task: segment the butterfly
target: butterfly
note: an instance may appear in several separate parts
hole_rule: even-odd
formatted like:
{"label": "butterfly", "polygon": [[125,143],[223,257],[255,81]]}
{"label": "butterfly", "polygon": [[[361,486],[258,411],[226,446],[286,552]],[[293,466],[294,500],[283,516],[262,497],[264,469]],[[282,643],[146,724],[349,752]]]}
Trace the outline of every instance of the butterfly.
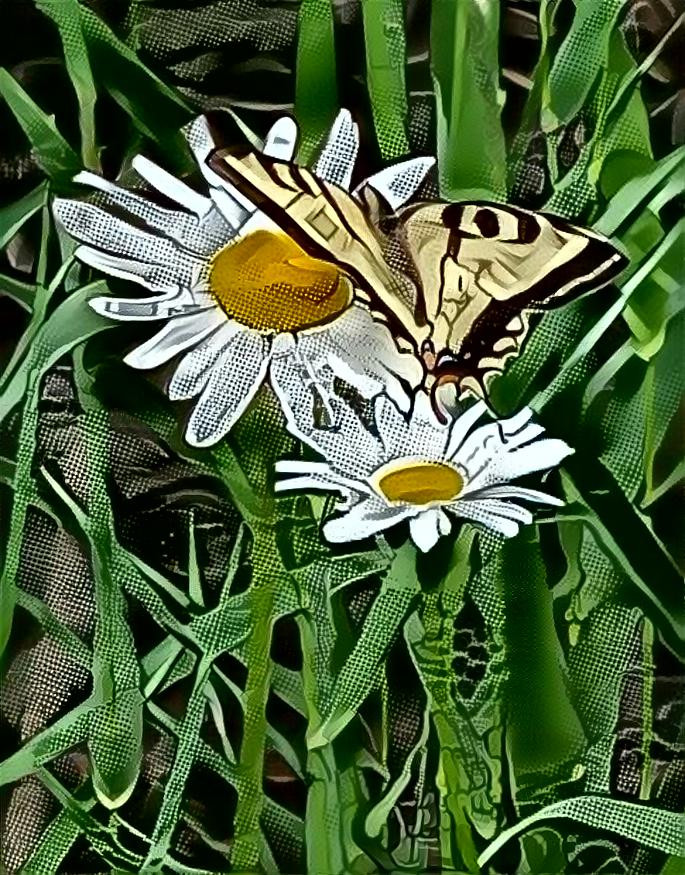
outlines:
{"label": "butterfly", "polygon": [[312,256],[334,262],[353,279],[362,296],[424,360],[434,389],[445,381],[455,383],[459,393],[470,392],[484,398],[490,379],[502,371],[507,360],[521,351],[529,329],[529,313],[550,309],[610,282],[623,270],[627,260],[607,238],[549,214],[485,202],[420,202],[393,211],[379,190],[368,184],[352,193],[322,180],[304,167],[252,152],[241,156],[228,150],[217,150],[209,159],[211,168],[233,185]]}

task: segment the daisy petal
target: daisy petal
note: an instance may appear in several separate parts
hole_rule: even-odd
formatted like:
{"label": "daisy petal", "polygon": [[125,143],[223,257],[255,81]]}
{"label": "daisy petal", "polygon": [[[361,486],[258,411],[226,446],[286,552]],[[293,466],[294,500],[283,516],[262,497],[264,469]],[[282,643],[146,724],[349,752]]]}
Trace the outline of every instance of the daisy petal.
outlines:
{"label": "daisy petal", "polygon": [[183,133],[194,156],[197,164],[206,181],[212,186],[221,185],[221,178],[209,167],[207,160],[211,154],[217,147],[211,132],[208,120],[204,115],[200,115],[184,128]]}
{"label": "daisy petal", "polygon": [[500,421],[501,428],[506,435],[513,435],[520,431],[530,420],[533,414],[533,410],[529,407],[525,407],[512,417],[507,418]]}
{"label": "daisy petal", "polygon": [[74,176],[74,181],[90,186],[102,192],[101,200],[106,208],[120,207],[128,211],[131,215],[142,219],[151,231],[159,233],[169,238],[193,253],[205,257],[212,254],[231,238],[225,223],[215,209],[211,211],[201,220],[197,215],[161,207],[150,200],[115,184],[89,171],[84,171]]}
{"label": "daisy petal", "polygon": [[186,441],[193,446],[206,447],[215,444],[228,433],[249,405],[265,378],[269,363],[269,341],[256,333],[244,331],[231,344],[214,367],[200,398],[192,412],[186,431]]}
{"label": "daisy petal", "polygon": [[449,509],[459,516],[480,524],[507,537],[513,537],[517,535],[520,527],[518,523],[507,517],[501,516],[495,513],[480,501],[462,501],[450,505]]}
{"label": "daisy petal", "polygon": [[244,203],[242,195],[209,166],[208,159],[217,147],[211,132],[206,116],[199,116],[185,128],[184,134],[191,150],[204,177],[211,187],[210,196],[216,207],[226,223],[233,231],[237,230],[254,208],[252,204],[248,204],[249,210]]}
{"label": "daisy petal", "polygon": [[300,342],[304,351],[314,357],[318,355],[327,359],[330,366],[337,375],[351,384],[366,397],[372,397],[383,388],[397,405],[405,411],[409,409],[411,400],[402,382],[412,387],[418,385],[423,376],[423,368],[416,356],[399,350],[388,327],[375,319],[366,308],[355,304],[328,326],[327,330],[302,336]]}
{"label": "daisy petal", "polygon": [[283,481],[277,481],[288,485],[282,488],[302,488],[292,485],[296,480],[314,479],[322,483],[327,483],[332,488],[366,494],[372,496],[376,495],[373,489],[364,481],[354,478],[347,477],[334,470],[326,463],[322,463],[299,460],[281,460],[275,463],[275,470],[277,474],[293,474],[299,476]]}
{"label": "daisy petal", "polygon": [[439,512],[438,525],[439,533],[441,536],[445,536],[449,535],[452,529],[452,525],[451,521],[448,516],[444,511],[440,510]]}
{"label": "daisy petal", "polygon": [[167,394],[171,400],[187,400],[198,395],[207,382],[215,364],[234,338],[245,329],[239,324],[231,321],[226,321],[220,328],[199,344],[181,360],[167,388]]}
{"label": "daisy petal", "polygon": [[197,344],[226,320],[225,314],[218,308],[213,308],[172,319],[154,336],[128,354],[123,360],[130,366],[137,369],[152,369],[158,367],[189,347]]}
{"label": "daisy petal", "polygon": [[180,317],[204,310],[213,309],[215,305],[202,299],[200,304],[189,291],[176,289],[166,294],[142,298],[96,297],[89,301],[91,308],[101,315],[120,321],[151,321],[175,317]]}
{"label": "daisy petal", "polygon": [[80,245],[73,254],[80,261],[111,276],[136,283],[151,291],[177,293],[179,286],[190,287],[193,283],[193,279],[202,272],[202,264],[189,258],[180,258],[175,270],[172,265],[161,265],[129,258],[113,255],[88,246]]}
{"label": "daisy petal", "polygon": [[436,509],[429,509],[410,519],[409,525],[411,538],[419,549],[423,552],[428,552],[437,542],[440,536],[439,525],[439,511]]}
{"label": "daisy petal", "polygon": [[428,157],[420,157],[396,164],[384,169],[365,180],[353,193],[357,194],[363,186],[368,185],[380,194],[394,211],[404,204],[415,192],[420,186],[428,172],[435,163],[435,159]]}
{"label": "daisy petal", "polygon": [[313,475],[309,476],[296,477],[278,481],[274,485],[275,492],[281,492],[297,490],[304,491],[322,491],[331,492],[336,491],[345,496],[349,496],[351,493],[350,489],[337,482],[332,482],[316,476]]}
{"label": "daisy petal", "polygon": [[266,136],[263,149],[263,154],[280,161],[291,161],[294,155],[298,137],[298,129],[295,120],[289,116],[283,116],[273,124]]}
{"label": "daisy petal", "polygon": [[407,518],[415,510],[410,508],[390,507],[369,497],[355,505],[343,514],[326,522],[323,528],[323,534],[330,541],[334,543],[341,543],[365,539],[389,528]]}
{"label": "daisy petal", "polygon": [[323,149],[313,168],[314,174],[323,180],[349,191],[353,171],[359,148],[359,137],[358,126],[354,122],[348,110],[344,109],[338,113]]}
{"label": "daisy petal", "polygon": [[503,485],[499,486],[490,486],[476,492],[468,493],[469,500],[475,500],[481,498],[490,498],[527,500],[553,506],[563,507],[565,502],[555,497],[543,492],[537,490],[510,485]]}
{"label": "daisy petal", "polygon": [[487,406],[484,401],[479,400],[468,408],[465,412],[458,416],[451,427],[450,434],[445,451],[445,457],[452,459],[460,447],[473,426],[487,410]]}
{"label": "daisy petal", "polygon": [[489,459],[485,459],[483,467],[468,482],[469,491],[478,490],[493,484],[503,483],[534,472],[554,468],[574,451],[562,440],[549,438],[540,440],[510,452],[497,448],[491,450],[484,448],[483,454],[491,454]]}
{"label": "daisy petal", "polygon": [[144,156],[136,155],[132,161],[132,165],[136,172],[159,192],[174,201],[199,217],[204,216],[210,209],[212,204],[210,199],[196,192],[190,187]]}
{"label": "daisy petal", "polygon": [[526,508],[510,502],[493,499],[477,499],[473,500],[456,501],[451,507],[460,507],[460,513],[464,505],[478,504],[480,509],[502,518],[514,521],[518,523],[528,525],[532,523],[534,518],[532,513]]}
{"label": "daisy petal", "polygon": [[[284,413],[288,430],[328,460],[336,470],[342,470],[354,477],[364,477],[381,463],[383,454],[381,442],[363,427],[359,419],[349,406],[334,395],[332,389],[332,377],[328,379],[319,363],[308,359],[298,351],[299,344],[292,338],[289,345],[283,344],[284,337],[279,335],[274,342],[270,372],[270,382]],[[316,399],[326,407],[330,421],[330,428],[317,427],[314,415],[314,407]],[[341,434],[355,436],[355,441],[341,440]]]}

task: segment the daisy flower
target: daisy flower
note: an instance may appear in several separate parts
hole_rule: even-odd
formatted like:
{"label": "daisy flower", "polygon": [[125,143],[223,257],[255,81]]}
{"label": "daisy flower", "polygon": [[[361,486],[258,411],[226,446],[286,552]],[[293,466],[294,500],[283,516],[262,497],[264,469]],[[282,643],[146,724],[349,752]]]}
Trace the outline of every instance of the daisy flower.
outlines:
{"label": "daisy flower", "polygon": [[[309,386],[308,408],[310,417],[315,394],[327,408],[335,376],[350,383],[367,399],[383,391],[405,408],[410,404],[406,385],[416,385],[422,377],[422,366],[412,354],[399,351],[390,331],[357,297],[352,279],[335,264],[310,257],[298,244],[207,163],[215,147],[206,118],[200,117],[184,132],[209,189],[202,195],[143,156],[136,156],[132,167],[151,187],[178,206],[173,210],[86,171],[75,178],[99,191],[92,202],[57,198],[54,213],[67,232],[81,243],[75,254],[81,261],[109,275],[138,283],[154,294],[138,298],[97,297],[89,303],[98,313],[123,322],[163,322],[156,334],[124,357],[136,369],[153,369],[181,355],[166,390],[171,399],[197,399],[186,427],[186,441],[200,447],[216,443],[230,430],[267,378],[289,417],[301,418],[307,411],[294,410],[285,385],[292,374]],[[359,146],[358,130],[348,111],[340,112],[312,172],[322,180],[348,190]],[[396,165],[365,181],[395,207],[404,202],[422,181],[433,160],[421,158]],[[278,161],[292,161],[298,132],[294,120],[284,116],[273,125],[263,146],[263,153]]]}
{"label": "daisy flower", "polygon": [[411,537],[419,549],[426,552],[451,531],[450,515],[467,519],[508,537],[516,536],[521,525],[533,522],[533,514],[518,502],[529,501],[555,506],[564,504],[559,499],[536,490],[510,484],[518,477],[555,467],[574,450],[561,440],[541,437],[544,428],[531,422],[532,411],[527,407],[512,418],[476,425],[488,409],[481,400],[444,424],[437,419],[426,393],[419,392],[409,420],[383,395],[375,399],[375,435],[363,428],[351,413],[342,413],[338,432],[298,432],[298,436],[323,455],[326,461],[279,461],[276,468],[278,474],[293,476],[276,482],[276,490],[320,490],[336,492],[343,496],[336,509],[342,512],[324,524],[323,534],[331,543],[363,539],[383,531],[407,519]]}

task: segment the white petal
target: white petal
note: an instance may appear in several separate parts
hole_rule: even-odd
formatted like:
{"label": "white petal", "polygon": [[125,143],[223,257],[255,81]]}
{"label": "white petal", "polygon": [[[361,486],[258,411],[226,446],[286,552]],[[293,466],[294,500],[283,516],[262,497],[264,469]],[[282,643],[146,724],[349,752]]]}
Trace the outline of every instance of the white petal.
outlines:
{"label": "white petal", "polygon": [[488,459],[484,458],[482,467],[475,476],[470,476],[468,482],[469,491],[481,489],[492,484],[503,483],[537,471],[550,469],[560,464],[562,460],[574,452],[565,442],[558,439],[542,439],[518,449],[508,452],[499,447],[488,448],[484,449],[482,455],[490,454]]}
{"label": "white petal", "polygon": [[269,363],[269,341],[257,333],[245,332],[236,337],[235,342],[230,345],[214,368],[198,402],[193,410],[186,431],[186,439],[192,446],[205,447],[215,444],[227,434],[251,402],[265,378]]}
{"label": "white petal", "polygon": [[500,420],[501,427],[505,434],[509,435],[513,435],[520,431],[530,420],[533,414],[533,410],[529,407],[523,407],[518,413],[511,417]]}
{"label": "white petal", "polygon": [[221,185],[221,178],[207,165],[207,160],[217,146],[212,136],[208,120],[202,115],[195,118],[184,130],[184,135],[193,154],[200,170],[204,177],[211,186]]}
{"label": "white petal", "polygon": [[216,148],[216,144],[212,136],[208,121],[205,116],[199,116],[183,131],[202,174],[211,187],[210,196],[213,202],[227,224],[233,231],[237,230],[254,209],[252,204],[246,209],[242,196],[236,197],[231,195],[238,191],[209,166],[208,159]]}
{"label": "white petal", "polygon": [[239,201],[237,198],[237,188],[233,195],[230,193],[231,185],[228,181],[220,179],[217,174],[218,184],[222,187],[216,187],[211,189],[211,197],[213,202],[227,224],[235,232],[239,230],[254,210],[252,204],[248,210],[244,200]]}
{"label": "white petal", "polygon": [[421,184],[429,170],[435,163],[435,159],[430,157],[420,157],[396,164],[384,169],[368,178],[354,191],[356,195],[364,185],[368,185],[381,194],[393,211],[397,210],[401,206],[411,197]]}
{"label": "white petal", "polygon": [[518,523],[527,525],[532,523],[534,518],[532,513],[526,508],[510,502],[493,499],[482,499],[478,498],[472,500],[466,499],[452,503],[451,508],[457,508],[458,513],[464,512],[464,505],[471,506],[476,503],[480,509],[502,518],[514,521]]}
{"label": "white petal", "polygon": [[139,175],[150,183],[156,190],[198,216],[204,216],[212,206],[210,199],[196,192],[184,183],[153,162],[141,155],[136,155],[132,161],[132,165]]}
{"label": "white petal", "polygon": [[372,397],[383,388],[401,409],[408,411],[411,401],[403,382],[412,387],[417,385],[423,377],[423,367],[415,355],[399,350],[391,332],[385,324],[375,320],[368,310],[360,305],[353,305],[322,330],[301,334],[300,343],[303,354],[315,358],[324,357],[337,376],[347,381],[367,397]]}
{"label": "white petal", "polygon": [[91,186],[103,193],[100,197],[106,208],[121,207],[145,222],[152,232],[156,232],[169,238],[193,253],[207,257],[223,246],[230,238],[230,231],[214,209],[201,219],[195,214],[163,208],[146,198],[118,186],[89,171],[84,171],[74,177],[74,181]]}
{"label": "white petal", "polygon": [[339,112],[328,136],[327,141],[320,155],[313,168],[313,173],[321,179],[336,185],[349,191],[353,171],[359,148],[359,137],[358,126],[354,122],[348,110],[344,109]]}
{"label": "white petal", "polygon": [[274,466],[276,473],[297,474],[316,474],[321,476],[325,476],[329,475],[334,476],[331,468],[326,462],[320,462],[305,460],[299,460],[284,459],[276,461]]}
{"label": "white petal", "polygon": [[355,505],[349,510],[340,516],[328,521],[323,528],[323,534],[330,542],[339,543],[364,539],[387,529],[407,518],[410,514],[416,511],[411,508],[391,507],[373,499],[367,499]]}
{"label": "white petal", "polygon": [[451,521],[446,513],[440,508],[438,518],[438,527],[440,536],[445,536],[449,535],[452,529],[452,525]]}
{"label": "white petal", "polygon": [[411,519],[409,524],[411,537],[415,544],[422,552],[426,552],[432,548],[437,542],[440,536],[439,525],[439,511],[434,508],[423,512]]}
{"label": "white petal", "polygon": [[406,456],[440,460],[444,458],[444,448],[448,432],[447,427],[438,421],[432,408],[428,395],[422,391],[418,391],[414,397],[414,406],[408,421],[389,399],[381,396],[376,400],[374,410],[376,426],[385,450],[386,460]]}
{"label": "white petal", "polygon": [[160,265],[125,257],[116,256],[88,246],[80,245],[75,252],[75,257],[84,263],[113,277],[135,282],[152,291],[177,293],[179,286],[188,288],[193,284],[193,280],[202,270],[202,264],[191,259],[180,259],[176,265]]}
{"label": "white petal", "polygon": [[376,494],[372,487],[366,482],[360,479],[347,477],[331,468],[327,463],[298,460],[281,460],[275,463],[275,473],[280,474],[290,474],[299,475],[288,480],[278,481],[283,484],[282,489],[295,488],[302,488],[291,484],[300,480],[312,480],[324,484],[328,484],[328,488],[335,488],[349,492],[355,492],[361,495],[375,496]]}
{"label": "white petal", "polygon": [[183,358],[176,369],[167,389],[167,394],[171,400],[185,400],[195,397],[204,387],[209,379],[212,370],[218,359],[236,336],[246,330],[240,324],[232,321],[226,321],[223,325]]}
{"label": "white petal", "polygon": [[[336,470],[355,477],[364,478],[383,461],[383,448],[381,442],[366,429],[358,417],[347,404],[333,394],[331,382],[320,372],[314,373],[311,362],[298,353],[299,344],[291,338],[292,345],[288,348],[281,342],[283,338],[279,335],[274,343],[270,373],[270,380],[284,413],[288,430],[298,438],[306,443],[327,460]],[[313,415],[314,397],[329,405],[331,420],[331,428],[318,428]]]}
{"label": "white petal", "polygon": [[494,513],[480,501],[462,501],[451,504],[448,508],[458,516],[479,523],[496,532],[508,537],[513,537],[519,532],[519,524],[509,518]]}
{"label": "white petal", "polygon": [[565,503],[563,500],[537,490],[510,485],[503,485],[499,486],[490,486],[474,492],[465,492],[464,494],[468,495],[469,500],[475,500],[481,498],[516,499],[521,500],[528,500],[548,505],[562,507]]}
{"label": "white petal", "polygon": [[226,320],[225,314],[217,307],[173,319],[151,338],[128,354],[124,359],[125,363],[136,369],[153,369],[168,361],[176,355],[189,347],[197,344]]}
{"label": "white petal", "polygon": [[312,475],[308,476],[297,477],[276,481],[274,485],[274,491],[277,493],[296,490],[305,491],[309,492],[314,491],[337,492],[346,497],[351,496],[351,491],[348,487],[336,482],[331,482],[316,476]]}
{"label": "white petal", "polygon": [[455,420],[451,427],[449,440],[445,449],[445,458],[452,459],[458,450],[472,427],[487,410],[487,406],[484,401],[479,400],[470,407]]}
{"label": "white petal", "polygon": [[188,256],[184,257],[176,243],[158,234],[143,231],[131,224],[90,203],[74,200],[58,198],[54,202],[54,212],[60,222],[68,233],[79,241],[119,256],[127,256],[134,260],[160,265],[173,266],[193,260]]}
{"label": "white petal", "polygon": [[195,295],[187,290],[176,289],[164,295],[159,295],[143,298],[96,297],[88,302],[91,308],[101,315],[120,321],[151,321],[185,316],[204,310],[215,309],[215,304]]}
{"label": "white petal", "polygon": [[399,448],[403,446],[406,440],[410,435],[410,426],[405,417],[399,409],[387,396],[379,395],[374,404],[374,418],[379,436],[389,457],[396,455],[402,452]]}
{"label": "white petal", "polygon": [[280,161],[292,161],[295,152],[298,136],[297,124],[291,116],[283,116],[274,123],[267,134],[262,151],[266,155]]}

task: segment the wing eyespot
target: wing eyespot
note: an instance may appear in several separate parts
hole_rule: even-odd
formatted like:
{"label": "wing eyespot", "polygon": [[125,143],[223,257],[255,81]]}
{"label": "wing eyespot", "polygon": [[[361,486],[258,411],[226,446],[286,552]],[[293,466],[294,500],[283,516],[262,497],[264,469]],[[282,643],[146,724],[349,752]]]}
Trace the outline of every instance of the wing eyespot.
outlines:
{"label": "wing eyespot", "polygon": [[486,208],[481,208],[476,213],[473,220],[481,235],[486,238],[495,238],[500,232],[500,224],[497,216],[494,211]]}

